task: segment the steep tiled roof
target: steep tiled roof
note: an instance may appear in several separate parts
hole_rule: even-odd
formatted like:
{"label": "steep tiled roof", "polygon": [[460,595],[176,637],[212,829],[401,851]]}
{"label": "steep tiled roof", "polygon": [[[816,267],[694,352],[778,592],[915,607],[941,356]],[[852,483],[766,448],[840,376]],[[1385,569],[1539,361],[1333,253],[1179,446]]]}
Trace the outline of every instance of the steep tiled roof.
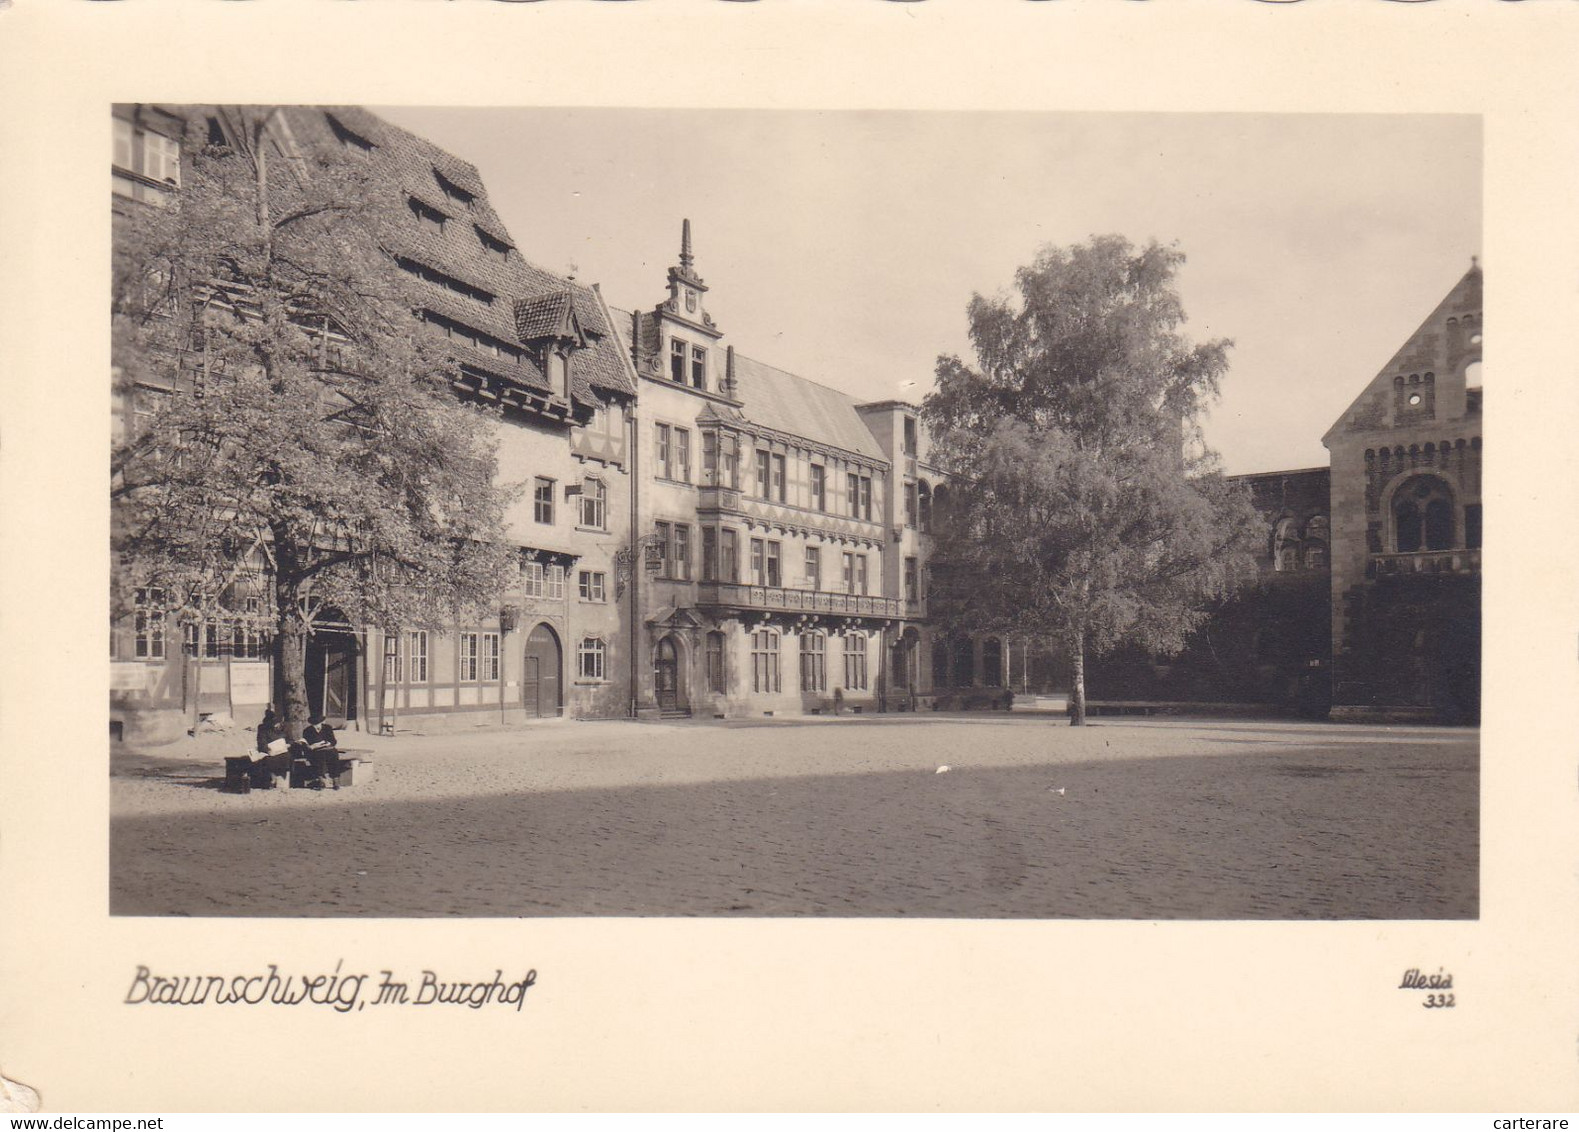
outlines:
{"label": "steep tiled roof", "polygon": [[[314,148],[332,156],[343,148],[331,119],[376,146],[369,159],[388,171],[387,185],[400,192],[400,214],[388,216],[387,250],[425,269],[428,276],[406,274],[413,304],[510,344],[521,345],[515,310],[517,300],[534,300],[549,292],[572,292],[578,318],[589,336],[589,348],[571,360],[571,396],[586,404],[596,403],[598,392],[631,395],[636,392],[616,341],[611,337],[593,292],[526,262],[515,249],[503,257],[483,244],[478,232],[511,249],[517,246],[491,204],[481,177],[474,165],[358,107],[295,107],[287,112],[292,135],[300,146]],[[456,349],[470,364],[486,357],[490,372],[502,373],[528,387],[547,392],[549,384],[529,352],[521,363]],[[408,197],[447,217],[442,233],[426,228],[404,205]],[[465,287],[494,297],[486,303],[432,278],[433,273],[457,281]],[[445,190],[440,178],[471,199],[457,199]]]}
{"label": "steep tiled roof", "polygon": [[820,441],[847,451],[881,460],[885,455],[856,409],[857,400],[840,391],[743,356],[737,352],[735,357],[738,392],[747,419],[777,431]]}

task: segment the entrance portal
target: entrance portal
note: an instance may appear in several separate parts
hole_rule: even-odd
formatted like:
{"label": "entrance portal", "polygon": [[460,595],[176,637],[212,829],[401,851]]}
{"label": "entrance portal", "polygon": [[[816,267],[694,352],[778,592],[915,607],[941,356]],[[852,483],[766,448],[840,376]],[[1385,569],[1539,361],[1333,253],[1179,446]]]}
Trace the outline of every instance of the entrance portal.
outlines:
{"label": "entrance portal", "polygon": [[688,704],[684,693],[680,662],[679,649],[672,635],[667,635],[659,641],[657,649],[655,692],[659,708],[663,712],[676,712],[686,710]]}
{"label": "entrance portal", "polygon": [[522,703],[528,717],[558,717],[561,706],[561,678],[562,653],[558,638],[548,625],[539,623],[526,638],[522,683]]}
{"label": "entrance portal", "polygon": [[305,657],[305,675],[309,712],[314,715],[322,715],[332,727],[343,728],[358,717],[357,702],[359,642],[349,628],[318,627],[308,641]]}

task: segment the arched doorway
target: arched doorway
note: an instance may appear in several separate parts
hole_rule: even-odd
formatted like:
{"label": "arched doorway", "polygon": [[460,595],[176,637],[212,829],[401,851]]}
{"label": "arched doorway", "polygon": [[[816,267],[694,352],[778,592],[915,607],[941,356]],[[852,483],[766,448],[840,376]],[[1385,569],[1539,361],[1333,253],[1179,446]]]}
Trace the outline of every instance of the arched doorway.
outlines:
{"label": "arched doorway", "polygon": [[547,624],[539,623],[526,638],[522,679],[522,702],[527,716],[537,718],[558,717],[561,706],[562,649],[558,637]]}
{"label": "arched doorway", "polygon": [[673,712],[687,710],[688,702],[685,692],[682,666],[680,662],[680,649],[673,635],[669,634],[663,637],[657,644],[655,670],[655,692],[660,712]]}
{"label": "arched doorway", "polygon": [[313,716],[323,716],[333,727],[343,728],[358,717],[357,704],[359,642],[355,633],[339,610],[331,610],[319,615],[306,645],[304,667],[309,713]]}

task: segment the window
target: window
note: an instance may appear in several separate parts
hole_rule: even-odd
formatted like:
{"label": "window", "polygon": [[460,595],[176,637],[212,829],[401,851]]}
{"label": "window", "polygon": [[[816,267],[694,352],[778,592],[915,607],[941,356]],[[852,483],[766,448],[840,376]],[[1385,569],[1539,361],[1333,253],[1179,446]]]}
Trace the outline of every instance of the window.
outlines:
{"label": "window", "polygon": [[672,447],[671,426],[661,423],[655,423],[655,457],[657,472],[660,478],[671,479],[672,453]]}
{"label": "window", "polygon": [[766,585],[772,587],[781,587],[782,583],[780,557],[781,545],[778,541],[768,540],[766,544]]}
{"label": "window", "polygon": [[705,655],[707,687],[714,694],[724,694],[727,690],[724,663],[725,638],[721,632],[714,631],[707,633]]}
{"label": "window", "polygon": [[905,502],[905,525],[913,529],[919,527],[919,510],[917,484],[907,482],[904,486]]}
{"label": "window", "polygon": [[757,487],[756,494],[763,499],[769,499],[771,457],[770,453],[764,450],[757,450],[755,454],[756,466],[756,481]]}
{"label": "window", "polygon": [[845,552],[842,557],[843,561],[843,576],[844,592],[849,593],[855,593],[855,555],[851,552]]}
{"label": "window", "polygon": [[413,215],[421,227],[438,234],[443,234],[447,218],[445,214],[427,205],[413,196],[408,199],[408,205]]}
{"label": "window", "polygon": [[552,525],[554,521],[554,511],[555,505],[554,492],[556,480],[537,476],[534,481],[534,518],[537,523]]}
{"label": "window", "polygon": [[750,541],[750,567],[752,584],[759,586],[765,585],[765,540],[753,537]]}
{"label": "window", "polygon": [[910,603],[919,602],[919,588],[918,561],[916,557],[905,557],[903,568],[903,583],[905,600]]}
{"label": "window", "polygon": [[670,576],[675,579],[690,580],[691,573],[690,526],[683,524],[676,524],[673,529],[673,553]]}
{"label": "window", "polygon": [[800,642],[801,686],[802,692],[820,692],[826,690],[825,639],[824,634],[817,632],[802,633]]}
{"label": "window", "polygon": [[821,590],[821,568],[820,547],[808,546],[805,550],[805,579],[807,588],[814,590]]}
{"label": "window", "polygon": [[478,680],[479,658],[479,634],[474,632],[464,632],[458,635],[458,679],[462,682],[474,682]]}
{"label": "window", "polygon": [[166,655],[165,632],[164,591],[159,588],[138,588],[134,593],[135,606],[134,621],[135,647],[134,656],[139,659],[164,659]]}
{"label": "window", "polygon": [[602,639],[594,637],[582,638],[578,650],[578,672],[581,679],[588,680],[605,680],[606,664],[606,644]]}
{"label": "window", "polygon": [[410,681],[414,683],[426,683],[428,679],[428,631],[411,631],[407,635]]}
{"label": "window", "polygon": [[691,467],[690,434],[689,430],[684,428],[675,428],[674,433],[674,474],[672,478],[688,484],[691,480]]}
{"label": "window", "polygon": [[1404,553],[1426,550],[1451,549],[1455,544],[1455,525],[1453,504],[1447,486],[1435,477],[1420,476],[1403,486],[1395,497],[1393,509],[1397,552]]}
{"label": "window", "polygon": [[434,173],[435,181],[448,200],[469,207],[475,198],[471,192],[457,185],[435,168]]}
{"label": "window", "polygon": [[496,682],[500,679],[500,661],[501,653],[500,646],[501,642],[499,633],[482,633],[482,670],[480,676],[481,680]]}
{"label": "window", "polygon": [[718,533],[715,528],[703,527],[700,532],[701,544],[701,580],[705,582],[717,581],[719,577],[718,562]]}
{"label": "window", "polygon": [[919,518],[918,529],[924,533],[929,533],[931,529],[932,501],[930,485],[924,480],[918,482]]}
{"label": "window", "polygon": [[818,511],[826,511],[826,474],[825,467],[813,464],[810,469],[811,503],[812,508]]}
{"label": "window", "polygon": [[772,484],[773,498],[782,503],[786,501],[786,457],[781,454],[772,454]]}
{"label": "window", "polygon": [[855,555],[855,564],[856,592],[862,595],[868,594],[868,557],[864,554]]}
{"label": "window", "polygon": [[902,454],[909,456],[917,455],[917,425],[915,417],[905,416],[903,420],[903,441]]}
{"label": "window", "polygon": [[656,533],[662,551],[663,577],[674,580],[689,580],[691,576],[690,555],[690,527],[684,524],[660,521],[655,524]]}
{"label": "window", "polygon": [[739,581],[738,558],[738,538],[736,530],[725,528],[720,531],[720,581],[735,582]]}
{"label": "window", "polygon": [[672,381],[677,384],[685,384],[688,347],[684,341],[674,337],[671,341],[670,366],[670,376]]}
{"label": "window", "polygon": [[694,388],[701,389],[706,389],[707,350],[700,346],[692,346],[691,351],[691,383]]}
{"label": "window", "polygon": [[180,186],[180,148],[174,139],[136,128],[131,122],[118,118],[113,120],[112,162],[116,170],[111,182],[115,193],[153,204],[164,204],[171,188]]}
{"label": "window", "polygon": [[479,241],[487,255],[502,261],[508,261],[509,245],[493,237],[479,228],[475,228]]}
{"label": "window", "polygon": [[847,473],[847,499],[849,515],[854,518],[870,520],[872,516],[871,503],[871,478],[857,473]]}
{"label": "window", "polygon": [[994,688],[1002,686],[1002,669],[1003,665],[1002,644],[997,638],[989,638],[983,643],[982,654],[983,682],[985,686]]}
{"label": "window", "polygon": [[384,672],[384,678],[387,683],[399,683],[402,679],[402,669],[399,651],[399,637],[394,634],[385,634],[383,638]]}
{"label": "window", "polygon": [[579,596],[582,601],[601,603],[606,601],[606,576],[603,572],[587,571],[579,571]]}
{"label": "window", "polygon": [[606,529],[606,486],[600,479],[588,478],[583,482],[583,491],[580,501],[580,526],[600,530]]}
{"label": "window", "polygon": [[564,599],[565,567],[561,565],[545,565],[540,562],[527,562],[523,569],[523,586],[527,597],[533,597],[560,600]]}
{"label": "window", "polygon": [[738,488],[738,462],[737,439],[733,434],[706,431],[702,433],[703,457],[703,476],[702,481],[704,485]]}
{"label": "window", "polygon": [[775,693],[780,691],[779,640],[778,634],[770,630],[760,630],[752,633],[752,653],[753,691],[760,693]]}
{"label": "window", "polygon": [[867,647],[867,639],[864,633],[849,633],[844,636],[845,687],[854,690],[864,690],[868,688]]}

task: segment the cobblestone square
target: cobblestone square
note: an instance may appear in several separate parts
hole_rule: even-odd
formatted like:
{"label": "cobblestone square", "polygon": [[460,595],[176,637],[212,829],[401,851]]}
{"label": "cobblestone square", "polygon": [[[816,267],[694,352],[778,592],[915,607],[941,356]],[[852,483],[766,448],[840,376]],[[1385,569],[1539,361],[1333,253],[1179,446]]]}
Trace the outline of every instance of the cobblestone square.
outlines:
{"label": "cobblestone square", "polygon": [[1079,730],[1047,716],[1016,715],[866,716],[752,723],[554,723],[515,730],[342,741],[372,749],[377,777],[341,791],[218,792],[221,751],[214,743],[112,756],[111,912],[129,915],[336,916],[750,916],[1194,919],[1476,918],[1478,911],[1478,731],[1249,721],[1103,719]]}

